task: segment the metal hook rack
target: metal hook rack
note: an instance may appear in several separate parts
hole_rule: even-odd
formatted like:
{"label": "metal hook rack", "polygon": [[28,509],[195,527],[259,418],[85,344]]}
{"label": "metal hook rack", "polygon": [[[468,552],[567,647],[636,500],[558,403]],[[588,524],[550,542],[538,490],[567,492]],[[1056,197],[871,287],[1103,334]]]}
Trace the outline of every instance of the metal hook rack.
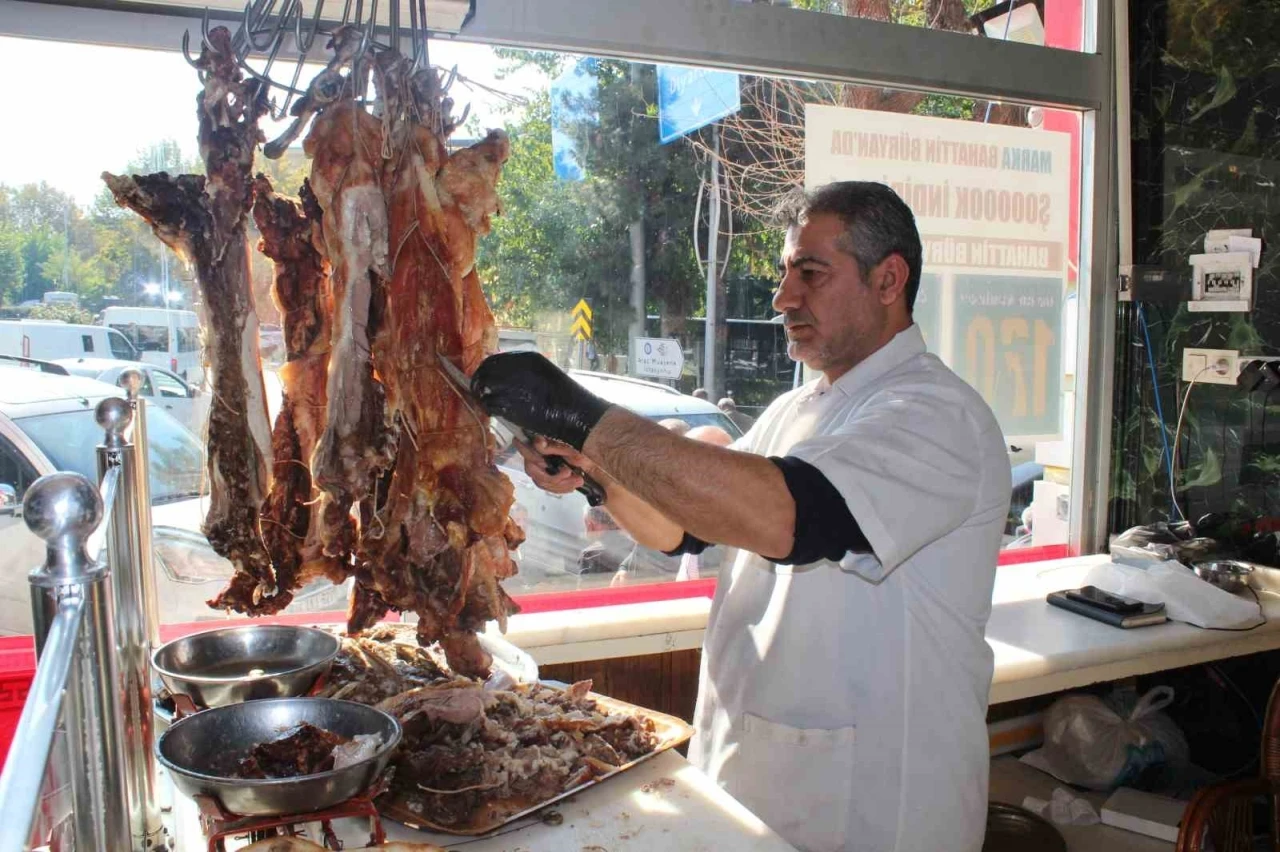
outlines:
{"label": "metal hook rack", "polygon": [[[408,0],[409,21],[406,29],[402,20],[402,0],[388,0],[384,10],[378,0],[344,0],[341,17],[334,19],[325,19],[326,0],[317,0],[309,15],[302,0],[248,0],[231,43],[236,64],[245,75],[283,93],[283,103],[272,105],[272,117],[277,120],[289,115],[295,99],[305,97],[307,89],[299,87],[303,66],[321,35],[336,54],[328,67],[335,71],[345,67],[358,84],[374,53],[392,50],[404,53],[404,39],[408,37],[409,73],[414,74],[430,65],[426,0]],[[290,38],[294,44],[288,55],[296,55],[291,74],[272,77],[272,70]],[[192,33],[184,32],[181,47],[185,60],[198,71],[203,83],[206,72],[200,58],[192,53]],[[210,15],[207,7],[201,19],[201,44],[204,51],[218,51],[210,39]],[[446,93],[457,73],[455,67],[442,87]],[[348,39],[359,32],[359,42],[353,47]],[[261,69],[249,62],[254,57],[261,57]],[[379,24],[379,12],[384,11],[385,24]]]}

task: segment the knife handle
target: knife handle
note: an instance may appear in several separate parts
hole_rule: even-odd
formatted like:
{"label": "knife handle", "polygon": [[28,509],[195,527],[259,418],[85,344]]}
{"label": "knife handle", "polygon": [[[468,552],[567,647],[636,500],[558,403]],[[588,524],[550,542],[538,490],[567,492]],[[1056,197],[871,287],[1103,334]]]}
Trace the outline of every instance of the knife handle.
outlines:
{"label": "knife handle", "polygon": [[601,505],[605,502],[606,493],[603,487],[594,479],[579,469],[571,465],[561,456],[546,456],[545,470],[548,474],[555,475],[566,466],[583,478],[583,485],[576,490],[587,498],[588,504],[593,507]]}

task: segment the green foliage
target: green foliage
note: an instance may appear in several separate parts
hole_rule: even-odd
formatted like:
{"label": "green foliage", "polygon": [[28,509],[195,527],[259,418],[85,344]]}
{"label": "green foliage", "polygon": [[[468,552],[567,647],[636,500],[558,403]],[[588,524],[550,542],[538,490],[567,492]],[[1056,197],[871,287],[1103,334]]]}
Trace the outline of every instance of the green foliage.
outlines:
{"label": "green foliage", "polygon": [[69,305],[60,305],[40,304],[32,307],[28,315],[32,319],[60,321],[75,324],[92,324],[93,316],[86,308]]}

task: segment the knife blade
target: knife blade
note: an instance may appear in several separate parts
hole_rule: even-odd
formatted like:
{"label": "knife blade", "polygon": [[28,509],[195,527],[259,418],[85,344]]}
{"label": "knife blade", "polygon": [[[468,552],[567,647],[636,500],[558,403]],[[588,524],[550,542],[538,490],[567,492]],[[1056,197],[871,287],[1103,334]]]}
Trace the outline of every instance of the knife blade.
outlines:
{"label": "knife blade", "polygon": [[[562,456],[544,456],[545,470],[550,475],[555,475],[566,466],[583,479],[583,485],[576,490],[585,496],[590,506],[599,506],[605,502],[605,490],[598,482],[577,467],[568,463]],[[517,436],[523,435],[524,441],[532,446],[534,435],[526,430],[522,430],[502,417],[493,415],[485,411],[490,416],[491,426],[499,451],[503,451],[512,445]],[[472,391],[470,381],[463,371],[448,359],[443,357],[438,360],[446,377],[460,390],[469,397],[484,411],[484,406]]]}

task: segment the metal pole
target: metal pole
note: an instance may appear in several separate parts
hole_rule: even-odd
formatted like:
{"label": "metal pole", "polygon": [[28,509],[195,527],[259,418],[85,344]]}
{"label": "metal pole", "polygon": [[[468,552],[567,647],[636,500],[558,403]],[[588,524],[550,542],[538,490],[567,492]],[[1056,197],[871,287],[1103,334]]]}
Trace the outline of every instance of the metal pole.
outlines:
{"label": "metal pole", "polygon": [[151,648],[146,602],[146,581],[151,577],[149,539],[149,507],[139,504],[137,488],[138,448],[123,437],[131,424],[138,432],[130,402],[117,398],[102,399],[96,410],[97,423],[104,429],[104,441],[98,448],[98,471],[105,490],[113,478],[116,487],[112,510],[106,526],[107,562],[115,614],[119,691],[122,700],[124,737],[121,758],[127,796],[133,849],[152,849],[163,841],[164,833],[157,800],[151,677],[149,661]]}
{"label": "metal pole", "polygon": [[711,131],[713,143],[713,154],[711,162],[710,200],[706,265],[706,315],[704,345],[704,365],[702,385],[713,403],[718,399],[717,341],[718,253],[718,241],[721,212],[721,191],[719,177],[720,136],[718,125],[713,125]]}
{"label": "metal pole", "polygon": [[[80,852],[111,852],[131,848],[128,810],[119,752],[123,736],[116,685],[115,648],[111,590],[106,581],[110,570],[91,559],[84,545],[103,516],[103,503],[96,487],[80,474],[62,472],[46,475],[31,485],[24,499],[24,519],[30,529],[46,542],[46,563],[30,575],[35,630],[42,659],[53,665],[61,644],[56,644],[59,607],[82,598],[82,622],[75,641],[66,684],[64,724],[67,733],[76,849]],[[42,766],[22,769],[42,773]]]}
{"label": "metal pole", "polygon": [[140,508],[137,514],[138,543],[137,562],[142,568],[140,576],[147,634],[145,639],[153,649],[160,644],[158,604],[152,546],[153,542],[150,489],[146,404],[140,393],[144,378],[139,370],[131,368],[122,372],[121,380],[133,412],[132,445],[140,449],[135,453],[132,471],[135,483],[133,492]]}
{"label": "metal pole", "polygon": [[38,637],[42,650],[39,665],[24,705],[0,781],[0,801],[4,806],[5,819],[0,820],[0,850],[26,850],[39,804],[44,772],[52,747],[77,636],[82,620],[84,599],[78,592],[68,591],[61,599],[57,614],[49,625],[48,634]]}

